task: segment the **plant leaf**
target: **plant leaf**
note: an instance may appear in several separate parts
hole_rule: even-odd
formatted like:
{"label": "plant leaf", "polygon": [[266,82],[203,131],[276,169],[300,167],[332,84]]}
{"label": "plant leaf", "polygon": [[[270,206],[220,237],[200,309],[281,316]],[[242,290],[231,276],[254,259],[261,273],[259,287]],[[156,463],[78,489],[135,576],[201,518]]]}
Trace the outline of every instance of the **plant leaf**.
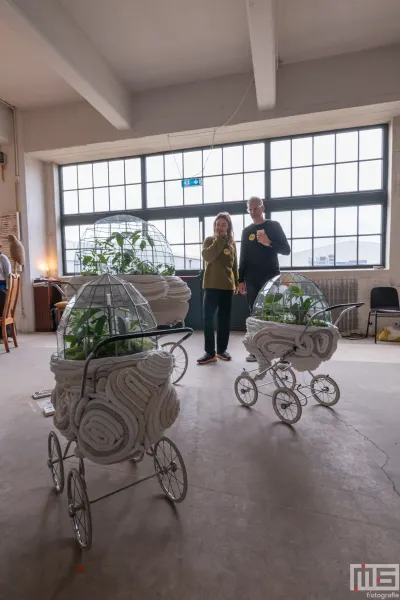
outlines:
{"label": "plant leaf", "polygon": [[117,324],[118,332],[119,334],[123,334],[127,333],[126,326],[126,325],[122,317],[118,316],[117,319]]}
{"label": "plant leaf", "polygon": [[131,240],[131,244],[134,246],[138,240],[141,236],[140,232],[134,232],[136,233],[132,234]]}
{"label": "plant leaf", "polygon": [[104,326],[107,319],[108,318],[104,315],[96,319],[96,323],[94,329],[94,333],[97,335],[101,335],[103,331]]}
{"label": "plant leaf", "polygon": [[113,235],[117,243],[120,248],[123,248],[124,243],[124,239],[120,232],[114,232],[114,234]]}

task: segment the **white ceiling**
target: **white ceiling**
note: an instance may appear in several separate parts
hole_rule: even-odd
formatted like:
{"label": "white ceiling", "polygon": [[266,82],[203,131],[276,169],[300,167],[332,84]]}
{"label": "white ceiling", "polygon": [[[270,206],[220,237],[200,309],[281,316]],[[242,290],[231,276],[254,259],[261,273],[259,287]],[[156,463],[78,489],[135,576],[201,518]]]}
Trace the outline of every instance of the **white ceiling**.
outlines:
{"label": "white ceiling", "polygon": [[400,0],[277,0],[278,52],[283,62],[297,62],[363,50],[398,43],[400,39]]}
{"label": "white ceiling", "polygon": [[252,65],[245,0],[147,0],[143,1],[115,0],[60,0],[63,6],[73,17],[117,74],[135,91],[209,78],[223,75],[250,71]]}
{"label": "white ceiling", "polygon": [[[112,70],[128,89],[136,91],[224,75],[252,71],[252,58],[245,0],[120,0],[50,0],[63,6]],[[400,0],[277,0],[276,31],[278,54],[284,62],[296,62],[392,44],[400,41]],[[4,55],[0,63],[0,98],[23,108],[69,102],[81,98],[60,76],[55,74],[46,57],[20,33],[15,33],[5,21],[0,21],[0,38]]]}
{"label": "white ceiling", "polygon": [[56,74],[36,52],[32,52],[31,46],[20,35],[16,33],[6,24],[0,20],[0,39],[3,55],[0,61],[0,98],[5,100],[9,103],[23,108],[50,105],[79,100],[80,96],[60,77]]}

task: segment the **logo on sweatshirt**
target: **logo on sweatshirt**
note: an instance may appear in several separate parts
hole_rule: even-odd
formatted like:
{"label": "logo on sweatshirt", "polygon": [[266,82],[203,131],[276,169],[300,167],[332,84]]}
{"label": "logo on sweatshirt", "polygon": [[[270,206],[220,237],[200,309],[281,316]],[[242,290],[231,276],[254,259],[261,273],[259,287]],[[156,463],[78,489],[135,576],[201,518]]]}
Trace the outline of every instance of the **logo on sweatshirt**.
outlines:
{"label": "logo on sweatshirt", "polygon": [[224,254],[226,255],[230,255],[230,250],[227,248],[224,249]]}
{"label": "logo on sweatshirt", "polygon": [[249,240],[252,241],[254,241],[256,236],[254,235],[256,234],[250,234],[249,236]]}

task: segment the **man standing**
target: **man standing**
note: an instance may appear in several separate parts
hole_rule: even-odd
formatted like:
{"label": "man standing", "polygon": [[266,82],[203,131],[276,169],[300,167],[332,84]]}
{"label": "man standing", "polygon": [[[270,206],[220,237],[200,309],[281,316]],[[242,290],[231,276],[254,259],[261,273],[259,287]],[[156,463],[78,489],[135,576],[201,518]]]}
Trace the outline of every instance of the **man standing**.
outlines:
{"label": "man standing", "polygon": [[[263,201],[257,197],[251,197],[248,203],[248,211],[254,223],[244,229],[242,234],[239,270],[239,290],[241,294],[247,294],[249,308],[251,313],[255,301],[260,290],[267,281],[280,273],[278,254],[289,255],[291,251],[290,246],[280,224],[276,221],[266,220],[264,216],[264,208]],[[246,360],[250,362],[255,362],[255,356],[249,355]]]}

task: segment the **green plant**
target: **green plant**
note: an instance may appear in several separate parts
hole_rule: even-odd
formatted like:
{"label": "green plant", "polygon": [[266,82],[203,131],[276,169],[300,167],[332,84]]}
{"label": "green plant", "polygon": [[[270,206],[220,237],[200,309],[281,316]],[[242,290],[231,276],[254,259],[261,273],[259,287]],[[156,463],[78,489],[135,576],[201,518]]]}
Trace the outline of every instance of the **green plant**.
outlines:
{"label": "green plant", "polygon": [[[126,320],[121,315],[111,316],[107,315],[101,307],[92,309],[80,309],[72,310],[68,323],[68,332],[64,337],[64,343],[70,344],[65,351],[65,358],[72,360],[85,360],[89,353],[94,350],[98,343],[114,334],[126,334],[139,330],[139,321],[129,321],[129,312],[120,308],[119,312],[126,313]],[[98,357],[117,356],[128,355],[150,350],[154,347],[150,339],[143,338],[124,341],[111,342],[100,349]]]}
{"label": "green plant", "polygon": [[[270,293],[265,296],[261,307],[257,306],[255,310],[256,317],[262,320],[289,324],[302,325],[306,326],[313,314],[313,308],[320,304],[320,298],[315,298],[306,294],[302,289],[294,285],[290,285],[287,289],[285,293]],[[322,327],[329,327],[329,322],[324,319],[325,315],[323,312],[320,319],[312,319],[310,323],[312,325]]]}
{"label": "green plant", "polygon": [[[81,263],[81,275],[99,275],[104,272],[110,272],[123,275],[153,274],[166,275],[173,275],[175,271],[173,266],[165,264],[160,264],[154,265],[150,262],[141,258],[141,254],[147,247],[154,248],[154,241],[150,235],[146,234],[143,238],[140,231],[132,233],[130,232],[114,232],[106,239],[96,239],[94,248],[83,251],[78,256]],[[155,253],[152,251],[153,259]]]}

